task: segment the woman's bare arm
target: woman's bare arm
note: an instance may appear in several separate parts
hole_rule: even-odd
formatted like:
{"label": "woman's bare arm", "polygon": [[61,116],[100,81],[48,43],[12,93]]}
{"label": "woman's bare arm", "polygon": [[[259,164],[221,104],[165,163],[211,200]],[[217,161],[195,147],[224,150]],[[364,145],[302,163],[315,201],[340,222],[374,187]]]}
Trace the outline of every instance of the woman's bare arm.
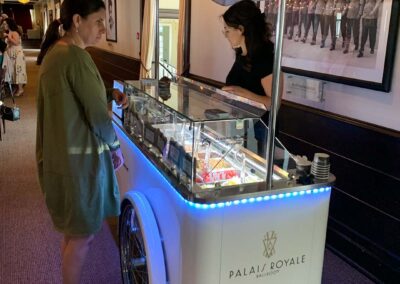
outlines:
{"label": "woman's bare arm", "polygon": [[[263,87],[265,95],[267,96],[261,96],[254,93],[246,89],[239,86],[229,85],[230,86],[225,86],[221,89],[223,90],[231,93],[263,104],[269,109],[271,105],[272,85],[272,81],[273,79],[272,74],[269,75],[261,79],[261,83]],[[283,85],[283,77],[281,73],[281,85]],[[279,103],[281,100],[282,94],[282,90],[279,97]]]}
{"label": "woman's bare arm", "polygon": [[10,31],[8,35],[7,36],[8,42],[10,42],[14,45],[19,45],[20,43],[20,37],[18,33],[14,31]]}

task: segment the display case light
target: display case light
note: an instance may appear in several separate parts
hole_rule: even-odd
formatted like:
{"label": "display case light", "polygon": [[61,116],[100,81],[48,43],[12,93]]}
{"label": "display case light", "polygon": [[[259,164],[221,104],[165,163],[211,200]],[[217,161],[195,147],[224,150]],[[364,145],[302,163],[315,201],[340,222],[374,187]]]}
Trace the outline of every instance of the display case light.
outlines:
{"label": "display case light", "polygon": [[266,195],[262,197],[251,198],[243,199],[239,199],[231,201],[217,203],[205,204],[189,201],[184,198],[180,195],[179,196],[186,204],[197,209],[214,209],[228,207],[232,205],[242,205],[248,203],[253,203],[272,200],[284,199],[299,196],[310,195],[328,192],[332,189],[329,185],[326,187],[317,188],[310,190],[304,190],[292,192],[278,194]]}
{"label": "display case light", "polygon": [[30,0],[19,0],[17,1],[23,4],[26,4],[30,2]]}

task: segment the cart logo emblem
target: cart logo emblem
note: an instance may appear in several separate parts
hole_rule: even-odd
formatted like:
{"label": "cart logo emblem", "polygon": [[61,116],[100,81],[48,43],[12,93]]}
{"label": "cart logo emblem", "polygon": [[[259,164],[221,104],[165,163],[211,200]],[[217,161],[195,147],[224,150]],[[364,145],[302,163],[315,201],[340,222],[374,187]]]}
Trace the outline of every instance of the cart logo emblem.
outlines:
{"label": "cart logo emblem", "polygon": [[263,240],[264,248],[265,248],[263,254],[266,258],[268,258],[272,257],[275,253],[275,246],[277,239],[277,235],[274,230],[269,232],[267,232]]}

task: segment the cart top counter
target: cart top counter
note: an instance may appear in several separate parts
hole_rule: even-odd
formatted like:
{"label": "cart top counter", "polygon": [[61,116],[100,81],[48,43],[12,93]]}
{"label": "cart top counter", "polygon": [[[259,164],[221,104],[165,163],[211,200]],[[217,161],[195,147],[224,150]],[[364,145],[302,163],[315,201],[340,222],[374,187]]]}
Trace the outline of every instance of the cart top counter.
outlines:
{"label": "cart top counter", "polygon": [[[257,198],[266,194],[267,187],[266,182],[267,171],[264,149],[269,130],[260,117],[267,111],[264,105],[242,98],[186,78],[180,77],[174,82],[165,82],[152,80],[130,81],[124,82],[124,91],[129,97],[130,104],[123,114],[123,129],[128,136],[186,200],[208,204],[216,204],[233,200]],[[274,153],[273,182],[272,190],[276,196],[310,190],[317,187],[325,189],[335,178],[330,174],[328,161],[317,164],[310,175],[311,162],[291,155],[280,142],[276,140]]]}

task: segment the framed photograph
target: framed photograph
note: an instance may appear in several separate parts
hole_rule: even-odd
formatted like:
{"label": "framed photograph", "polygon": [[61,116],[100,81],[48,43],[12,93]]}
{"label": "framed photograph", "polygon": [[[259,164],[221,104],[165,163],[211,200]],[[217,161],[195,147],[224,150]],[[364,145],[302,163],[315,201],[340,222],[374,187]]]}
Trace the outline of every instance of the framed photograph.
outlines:
{"label": "framed photograph", "polygon": [[53,22],[54,18],[53,14],[53,10],[49,10],[49,24]]}
{"label": "framed photograph", "polygon": [[106,29],[106,40],[109,41],[117,42],[117,21],[116,16],[117,18],[116,7],[116,1],[114,0],[105,0],[106,8],[106,17],[105,21]]}
{"label": "framed photograph", "polygon": [[[398,26],[399,1],[393,0],[367,0],[363,1],[357,0],[303,0],[301,1],[293,1],[292,7],[286,9],[282,58],[282,70],[285,72],[313,78],[382,91],[389,92],[391,83]],[[266,14],[270,7],[267,3],[265,7]],[[365,3],[364,7],[359,3]]]}

